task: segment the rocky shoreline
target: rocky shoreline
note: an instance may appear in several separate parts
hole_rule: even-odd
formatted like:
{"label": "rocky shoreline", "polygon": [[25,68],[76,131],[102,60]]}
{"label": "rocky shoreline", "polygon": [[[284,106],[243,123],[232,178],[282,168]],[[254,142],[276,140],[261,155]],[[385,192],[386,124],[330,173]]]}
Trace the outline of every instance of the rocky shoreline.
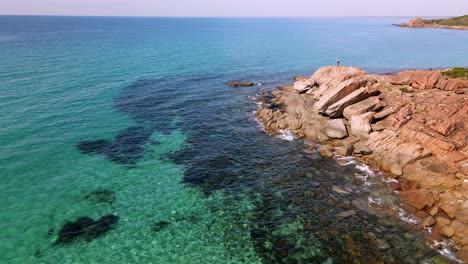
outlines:
{"label": "rocky shoreline", "polygon": [[268,134],[277,135],[286,130],[291,131],[296,138],[301,138],[307,141],[320,144],[318,151],[322,156],[331,158],[335,155],[357,157],[370,164],[381,168],[391,180],[388,185],[397,193],[404,205],[406,211],[421,219],[420,226],[430,230],[433,241],[453,240],[459,259],[468,262],[468,124],[468,105],[466,104],[468,95],[468,80],[464,78],[453,78],[441,70],[410,70],[391,75],[381,75],[369,74],[356,67],[330,67],[319,68],[311,77],[296,77],[294,85],[284,86],[265,95],[256,114]]}
{"label": "rocky shoreline", "polygon": [[468,30],[468,26],[458,25],[445,25],[434,23],[429,22],[419,17],[414,19],[407,23],[403,23],[397,24],[394,25],[399,27],[418,28],[440,28],[449,29],[464,30]]}

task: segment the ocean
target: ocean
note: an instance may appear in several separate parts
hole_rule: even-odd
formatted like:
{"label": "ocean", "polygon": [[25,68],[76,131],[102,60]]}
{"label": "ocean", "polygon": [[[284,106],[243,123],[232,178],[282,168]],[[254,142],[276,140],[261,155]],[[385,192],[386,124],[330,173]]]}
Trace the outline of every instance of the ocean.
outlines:
{"label": "ocean", "polygon": [[[0,16],[0,263],[378,263],[434,263],[442,257],[428,246],[423,233],[413,229],[413,219],[402,211],[395,195],[387,188],[380,171],[345,157],[339,161],[322,159],[316,152],[305,152],[306,143],[287,137],[270,137],[263,132],[254,115],[257,105],[252,98],[281,84],[292,83],[291,76],[311,75],[318,67],[335,64],[338,58],[343,65],[358,66],[369,72],[384,73],[410,68],[440,68],[467,65],[468,32],[454,30],[398,28],[391,25],[410,18],[165,18]],[[116,224],[103,227],[106,231],[90,233],[71,241],[60,241],[58,237],[64,225],[85,217],[95,220],[107,215],[116,216]],[[390,207],[400,214],[399,218],[366,208],[367,204]],[[231,88],[226,83],[231,80],[253,81],[256,85],[246,88]],[[352,194],[342,197],[330,190],[336,185],[345,187]],[[337,214],[350,209],[357,211],[355,216],[345,219],[336,218]]]}

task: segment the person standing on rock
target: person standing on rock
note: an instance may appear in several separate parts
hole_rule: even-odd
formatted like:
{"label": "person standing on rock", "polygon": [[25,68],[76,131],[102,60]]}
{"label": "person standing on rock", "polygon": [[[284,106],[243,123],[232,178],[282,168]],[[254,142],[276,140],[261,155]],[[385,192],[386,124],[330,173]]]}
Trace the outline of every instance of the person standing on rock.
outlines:
{"label": "person standing on rock", "polygon": [[340,59],[337,59],[337,65],[339,68],[340,64]]}

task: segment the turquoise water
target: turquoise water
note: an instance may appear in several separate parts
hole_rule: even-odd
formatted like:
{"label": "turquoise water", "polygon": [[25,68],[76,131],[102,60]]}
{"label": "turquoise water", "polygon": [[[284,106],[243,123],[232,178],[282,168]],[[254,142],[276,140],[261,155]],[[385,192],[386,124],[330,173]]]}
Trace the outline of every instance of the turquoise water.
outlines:
{"label": "turquoise water", "polygon": [[[383,72],[406,68],[467,66],[468,34],[464,31],[428,29],[417,30],[390,26],[407,18],[227,19],[29,17],[0,16],[0,209],[0,263],[334,263],[368,262],[378,260],[417,263],[438,255],[425,246],[422,238],[402,222],[386,220],[367,212],[361,212],[353,219],[337,222],[333,216],[345,209],[356,209],[353,203],[385,188],[376,183],[374,189],[368,189],[345,199],[331,200],[329,193],[332,185],[346,182],[353,186],[354,165],[344,166],[303,153],[304,143],[286,141],[266,136],[252,116],[257,104],[247,98],[291,80],[292,75],[309,74],[318,67],[334,63],[337,57],[346,65],[358,65],[369,71]],[[96,219],[110,213],[120,218],[111,231],[90,241],[79,239],[65,245],[53,244],[63,224],[85,216]],[[249,80],[263,84],[252,88],[232,89],[225,84],[232,79]],[[90,199],[97,190],[107,190],[115,198],[111,201]],[[369,243],[372,231],[386,241],[391,249]],[[170,223],[159,230],[153,228],[160,220]],[[312,181],[320,183],[321,187],[315,190]]]}

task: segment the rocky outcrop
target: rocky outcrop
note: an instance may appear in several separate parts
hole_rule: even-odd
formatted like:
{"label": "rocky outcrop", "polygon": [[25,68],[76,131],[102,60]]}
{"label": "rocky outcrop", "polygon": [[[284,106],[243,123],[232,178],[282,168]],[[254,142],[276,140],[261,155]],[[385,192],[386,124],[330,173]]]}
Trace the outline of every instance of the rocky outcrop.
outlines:
{"label": "rocky outcrop", "polygon": [[420,28],[424,27],[425,25],[424,20],[422,18],[418,17],[414,19],[409,22],[408,25],[409,27]]}
{"label": "rocky outcrop", "polygon": [[267,132],[274,134],[281,129],[291,130],[297,138],[301,138],[324,145],[318,151],[324,157],[333,157],[335,153],[340,156],[353,155],[378,166],[390,177],[396,179],[398,183],[392,181],[391,188],[398,192],[401,199],[407,206],[407,211],[421,218],[423,226],[430,226],[435,239],[450,237],[459,247],[459,256],[468,262],[468,258],[462,249],[468,247],[468,147],[468,111],[467,98],[468,80],[461,78],[450,78],[440,70],[419,70],[403,71],[394,75],[368,75],[357,67],[325,67],[317,70],[311,78],[306,78],[303,87],[285,86],[267,96],[257,114]]}
{"label": "rocky outcrop", "polygon": [[[325,114],[329,106],[334,104],[347,96],[356,90],[360,88],[370,86],[376,82],[376,80],[370,76],[364,75],[366,76],[358,76],[341,82],[336,86],[327,88],[326,93],[322,93],[320,96],[316,95],[315,98],[319,100],[314,104],[314,109],[320,113]],[[319,89],[322,89],[322,86],[319,86]]]}

